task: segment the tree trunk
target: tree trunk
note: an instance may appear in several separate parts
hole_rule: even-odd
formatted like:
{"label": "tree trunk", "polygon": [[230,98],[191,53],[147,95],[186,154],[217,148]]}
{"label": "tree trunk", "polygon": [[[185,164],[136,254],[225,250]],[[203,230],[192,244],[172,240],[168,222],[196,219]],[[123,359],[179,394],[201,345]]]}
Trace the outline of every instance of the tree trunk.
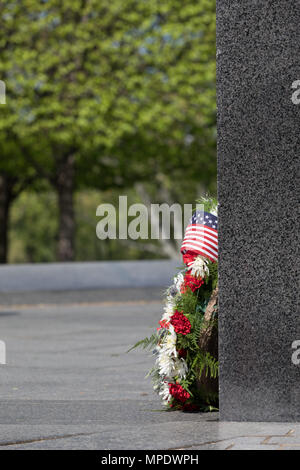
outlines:
{"label": "tree trunk", "polygon": [[74,259],[75,219],[73,194],[74,195],[75,160],[74,155],[69,155],[58,164],[56,186],[58,194],[59,218],[58,244],[57,247],[57,260],[64,262],[73,261]]}
{"label": "tree trunk", "polygon": [[0,175],[0,263],[3,264],[7,263],[8,245],[8,237],[9,217],[10,207],[13,199],[10,182],[8,180],[5,175]]}
{"label": "tree trunk", "polygon": [[[218,330],[217,326],[215,322],[213,322],[218,303],[218,286],[213,292],[210,300],[206,309],[204,317],[207,326],[202,333],[199,341],[199,345],[201,349],[205,352],[207,352],[216,359],[218,359]],[[206,371],[203,371],[201,376],[197,383],[199,389],[200,389],[208,396],[218,396],[218,378],[212,378],[208,375],[206,377]]]}

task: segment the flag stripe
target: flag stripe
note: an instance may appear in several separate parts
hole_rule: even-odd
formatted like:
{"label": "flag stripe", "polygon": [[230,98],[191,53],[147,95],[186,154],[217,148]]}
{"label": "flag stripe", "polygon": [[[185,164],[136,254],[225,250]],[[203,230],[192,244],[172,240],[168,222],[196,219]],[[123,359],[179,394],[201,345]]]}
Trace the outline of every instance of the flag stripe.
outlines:
{"label": "flag stripe", "polygon": [[215,261],[217,260],[217,257],[209,253],[203,248],[204,249],[199,250],[198,248],[197,250],[197,254],[200,255],[204,256],[209,258],[210,260]]}
{"label": "flag stripe", "polygon": [[203,226],[199,226],[192,225],[194,226],[188,226],[186,230],[186,234],[191,233],[205,233],[213,239],[218,239],[218,234],[214,232],[210,232],[212,231],[208,228]]}
{"label": "flag stripe", "polygon": [[212,250],[208,247],[204,245],[199,244],[192,242],[190,242],[187,246],[187,244],[182,248],[187,251],[189,251],[192,247],[193,251],[198,251],[202,249],[204,249],[212,256],[218,257],[218,253]]}
{"label": "flag stripe", "polygon": [[182,246],[183,249],[187,249],[191,247],[198,249],[196,250],[203,249],[204,249],[212,255],[210,256],[218,256],[218,252],[214,250],[211,249],[211,248],[204,244],[196,242],[191,240],[191,241],[184,243]]}
{"label": "flag stripe", "polygon": [[208,225],[202,224],[196,223],[198,224],[189,224],[187,228],[188,229],[195,227],[196,228],[201,228],[201,227],[206,230],[210,231],[212,235],[218,236],[218,232],[217,230],[207,226]]}
{"label": "flag stripe", "polygon": [[215,242],[205,236],[194,235],[192,236],[186,236],[183,242],[184,243],[189,241],[190,240],[195,240],[203,241],[203,243],[209,245],[213,248],[217,250],[218,250],[218,243]]}

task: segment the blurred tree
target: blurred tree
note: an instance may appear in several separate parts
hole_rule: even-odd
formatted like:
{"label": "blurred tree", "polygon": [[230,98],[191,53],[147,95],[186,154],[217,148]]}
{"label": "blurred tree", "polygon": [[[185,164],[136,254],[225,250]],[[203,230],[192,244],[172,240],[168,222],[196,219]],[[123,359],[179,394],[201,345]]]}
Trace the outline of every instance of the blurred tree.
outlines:
{"label": "blurred tree", "polygon": [[[137,0],[46,0],[24,0],[20,2],[7,1],[1,4],[1,23],[0,44],[1,52],[0,77],[6,80],[8,93],[5,117],[17,137],[16,142],[28,143],[21,157],[56,189],[59,203],[58,259],[63,261],[74,260],[74,189],[84,187],[104,188],[129,186],[137,182],[152,180],[154,187],[162,188],[161,195],[167,192],[171,200],[189,191],[190,181],[201,182],[203,186],[215,191],[215,6],[212,0],[187,0],[183,3],[178,0],[145,1]],[[12,160],[15,156],[11,152],[7,158]]]}
{"label": "blurred tree", "polygon": [[9,218],[10,208],[13,201],[15,197],[14,192],[14,185],[15,181],[14,178],[7,174],[2,171],[0,175],[0,263],[7,263],[8,234]]}
{"label": "blurred tree", "polygon": [[24,191],[12,206],[9,236],[10,243],[9,256],[9,262],[18,263],[51,262],[55,262],[55,247],[57,227],[57,209],[56,196],[54,192],[45,190],[40,193],[29,191]]}
{"label": "blurred tree", "polygon": [[[58,219],[57,199],[54,192],[45,188],[41,193],[30,191],[24,191],[14,202],[12,206],[9,236],[10,245],[8,262],[17,263],[55,262],[55,248]],[[145,259],[162,258],[164,254],[162,245],[158,241],[144,240],[105,240],[100,242],[95,235],[95,228],[97,220],[95,214],[95,207],[102,203],[113,203],[117,208],[119,195],[117,190],[100,191],[96,190],[80,190],[75,197],[75,210],[77,226],[75,241],[76,261]],[[128,204],[136,203],[138,198],[135,191],[128,191]]]}
{"label": "blurred tree", "polygon": [[1,119],[0,122],[0,263],[2,264],[7,262],[8,245],[8,236],[10,215],[11,207],[15,199],[21,194],[23,190],[34,183],[36,176],[34,169],[28,166],[20,154],[20,149],[16,143],[11,137],[11,135],[6,133],[1,125]]}

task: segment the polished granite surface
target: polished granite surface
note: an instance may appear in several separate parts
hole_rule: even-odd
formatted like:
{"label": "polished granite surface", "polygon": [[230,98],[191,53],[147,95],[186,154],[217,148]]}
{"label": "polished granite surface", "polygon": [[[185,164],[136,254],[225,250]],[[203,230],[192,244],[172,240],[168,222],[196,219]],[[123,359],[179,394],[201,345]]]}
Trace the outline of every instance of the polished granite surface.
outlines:
{"label": "polished granite surface", "polygon": [[221,367],[220,396],[221,418],[225,420],[242,421],[300,421],[300,366],[292,363],[292,344],[300,338],[299,305],[299,286],[297,281],[299,217],[299,189],[300,107],[292,103],[292,83],[300,77],[300,10],[296,3],[285,0],[252,1],[218,0],[217,6],[218,119],[219,224],[220,286],[220,360]]}

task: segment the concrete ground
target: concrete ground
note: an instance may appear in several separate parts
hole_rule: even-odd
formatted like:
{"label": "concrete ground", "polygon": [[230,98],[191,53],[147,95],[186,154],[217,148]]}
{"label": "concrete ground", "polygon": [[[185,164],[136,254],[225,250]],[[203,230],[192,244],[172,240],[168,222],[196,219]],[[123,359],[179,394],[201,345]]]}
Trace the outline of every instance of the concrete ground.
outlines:
{"label": "concrete ground", "polygon": [[300,449],[300,424],[258,423],[219,423],[217,414],[189,414],[163,411],[159,400],[152,391],[150,382],[143,377],[154,361],[152,357],[141,351],[127,354],[128,348],[138,340],[152,333],[161,315],[161,291],[157,289],[125,289],[117,291],[99,291],[2,295],[0,303],[0,339],[6,343],[7,365],[0,365],[0,449],[104,449],[109,450],[126,449],[184,449],[188,450],[217,449]]}

